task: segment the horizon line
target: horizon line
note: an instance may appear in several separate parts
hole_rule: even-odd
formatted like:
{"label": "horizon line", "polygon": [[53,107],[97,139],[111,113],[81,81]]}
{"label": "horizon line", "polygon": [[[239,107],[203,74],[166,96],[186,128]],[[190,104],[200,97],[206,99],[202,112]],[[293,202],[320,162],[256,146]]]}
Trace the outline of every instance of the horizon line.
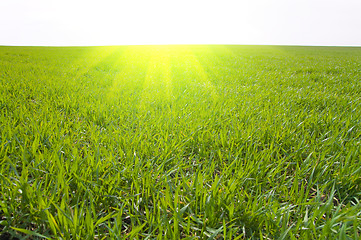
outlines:
{"label": "horizon line", "polygon": [[206,44],[200,43],[181,44],[175,43],[171,43],[167,44],[114,44],[96,45],[98,44],[92,45],[24,45],[0,44],[0,47],[110,47],[143,46],[202,46],[202,45],[227,46],[275,46],[296,47],[361,47],[361,45],[320,45],[314,44],[316,45],[310,44],[243,44],[211,43],[204,43]]}

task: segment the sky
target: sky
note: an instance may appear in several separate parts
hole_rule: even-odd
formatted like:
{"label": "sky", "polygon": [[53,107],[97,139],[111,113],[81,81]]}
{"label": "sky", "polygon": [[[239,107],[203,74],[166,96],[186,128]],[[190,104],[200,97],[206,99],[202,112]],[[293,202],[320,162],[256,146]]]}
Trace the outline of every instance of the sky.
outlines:
{"label": "sky", "polygon": [[337,46],[361,46],[361,0],[216,0],[101,0],[97,1],[89,0],[0,0],[0,45],[43,46],[69,46],[114,45],[162,44],[253,44],[276,45],[314,45]]}

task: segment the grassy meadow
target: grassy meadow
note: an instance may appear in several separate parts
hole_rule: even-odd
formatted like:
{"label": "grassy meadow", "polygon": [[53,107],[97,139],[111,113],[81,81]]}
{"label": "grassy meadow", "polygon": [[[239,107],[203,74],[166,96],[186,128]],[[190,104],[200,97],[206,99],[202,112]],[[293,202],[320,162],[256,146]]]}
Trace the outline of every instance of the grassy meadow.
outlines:
{"label": "grassy meadow", "polygon": [[53,47],[0,47],[0,239],[280,239],[360,239],[361,233],[361,48],[268,46],[179,45],[175,46]]}

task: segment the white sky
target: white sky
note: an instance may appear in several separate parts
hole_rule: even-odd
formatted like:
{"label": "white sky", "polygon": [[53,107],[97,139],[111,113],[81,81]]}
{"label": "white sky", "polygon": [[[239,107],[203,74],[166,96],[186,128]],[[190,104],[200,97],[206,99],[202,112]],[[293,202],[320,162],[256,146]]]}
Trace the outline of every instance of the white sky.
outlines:
{"label": "white sky", "polygon": [[269,44],[292,45],[352,45],[361,46],[361,0],[227,0],[100,0],[96,1],[90,0],[0,0],[0,45],[112,45],[135,44]]}

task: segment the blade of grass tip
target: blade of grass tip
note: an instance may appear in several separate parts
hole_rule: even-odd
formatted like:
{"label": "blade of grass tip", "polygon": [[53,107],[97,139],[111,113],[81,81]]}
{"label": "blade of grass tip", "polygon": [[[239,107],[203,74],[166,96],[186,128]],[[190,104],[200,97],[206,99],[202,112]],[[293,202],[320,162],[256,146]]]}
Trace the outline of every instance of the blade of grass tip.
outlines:
{"label": "blade of grass tip", "polygon": [[95,224],[95,226],[97,226],[111,218],[116,216],[118,213],[114,213],[116,214],[110,214],[106,216],[99,219]]}
{"label": "blade of grass tip", "polygon": [[62,212],[65,217],[72,222],[73,222],[73,219],[67,214],[55,203],[50,199],[49,199],[52,204],[58,209],[58,211]]}
{"label": "blade of grass tip", "polygon": [[180,216],[182,216],[188,208],[189,204],[188,202],[188,204],[184,206],[184,207],[179,210]]}
{"label": "blade of grass tip", "polygon": [[132,230],[129,234],[129,238],[127,239],[133,239],[134,236],[143,229],[143,227],[148,223],[145,223],[140,226],[138,226]]}
{"label": "blade of grass tip", "polygon": [[[113,238],[116,239],[120,239],[120,237],[111,227],[106,224],[105,223],[105,227],[109,230],[109,232],[113,234],[115,236],[109,235]],[[105,236],[103,239],[104,239],[107,237]]]}
{"label": "blade of grass tip", "polygon": [[288,239],[286,237],[288,233],[294,225],[294,224],[295,223],[291,224],[291,226],[287,229],[286,230],[280,237],[279,240],[281,240]]}
{"label": "blade of grass tip", "polygon": [[346,233],[346,228],[347,226],[346,225],[348,224],[344,223],[343,223],[339,234],[339,238],[340,240],[344,240],[348,239]]}
{"label": "blade of grass tip", "polygon": [[231,237],[234,239],[235,240],[242,239],[246,239],[244,233],[241,233],[240,235],[234,238],[233,238],[234,236]]}
{"label": "blade of grass tip", "polygon": [[208,240],[212,240],[222,231],[223,227],[222,225],[221,227],[214,231],[214,232],[208,239]]}
{"label": "blade of grass tip", "polygon": [[28,235],[39,237],[47,239],[52,239],[50,238],[40,234],[26,229],[11,227],[12,229],[17,231],[20,232],[21,232]]}
{"label": "blade of grass tip", "polygon": [[50,226],[53,231],[53,232],[55,236],[57,235],[57,231],[56,231],[57,229],[62,236],[60,229],[53,216],[50,212],[50,211],[47,210],[46,212]]}

